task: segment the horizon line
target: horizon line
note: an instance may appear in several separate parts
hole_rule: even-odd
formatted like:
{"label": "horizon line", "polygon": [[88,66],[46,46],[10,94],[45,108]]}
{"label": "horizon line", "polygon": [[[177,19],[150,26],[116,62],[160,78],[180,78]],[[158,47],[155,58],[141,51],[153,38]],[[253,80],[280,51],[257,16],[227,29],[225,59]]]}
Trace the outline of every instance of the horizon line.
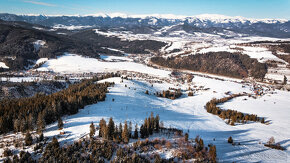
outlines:
{"label": "horizon line", "polygon": [[[74,17],[84,17],[88,16],[99,17],[109,17],[113,18],[117,17],[124,18],[143,18],[152,17],[170,19],[182,19],[194,17],[199,17],[215,19],[245,19],[252,20],[250,19],[259,20],[276,20],[289,21],[290,19],[282,18],[252,18],[236,15],[238,16],[231,16],[220,14],[212,14],[208,13],[193,15],[182,15],[167,13],[169,14],[160,14],[156,13],[148,14],[129,14],[121,12],[114,12],[108,13],[102,12],[90,14],[30,14],[10,13],[6,12],[8,13],[0,13],[1,14],[11,14],[19,16],[38,16],[57,17],[63,16]],[[216,16],[217,17],[212,17],[212,16]]]}

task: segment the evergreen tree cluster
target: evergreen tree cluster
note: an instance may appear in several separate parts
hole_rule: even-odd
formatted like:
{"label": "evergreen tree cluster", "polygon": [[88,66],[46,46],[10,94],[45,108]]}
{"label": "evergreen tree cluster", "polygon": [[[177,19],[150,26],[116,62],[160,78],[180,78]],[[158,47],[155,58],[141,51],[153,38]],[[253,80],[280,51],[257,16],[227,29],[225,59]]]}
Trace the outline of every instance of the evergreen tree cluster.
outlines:
{"label": "evergreen tree cluster", "polygon": [[132,133],[132,124],[130,121],[130,127],[127,122],[126,120],[124,123],[124,127],[120,122],[119,127],[118,127],[113,120],[112,116],[107,124],[104,119],[102,119],[100,120],[99,127],[99,137],[101,137],[108,140],[113,140],[113,141],[118,143],[122,142],[126,144],[127,144],[132,136],[131,131]]}
{"label": "evergreen tree cluster", "polygon": [[[76,114],[80,108],[84,108],[84,106],[96,103],[100,101],[104,101],[106,96],[107,90],[109,86],[113,85],[113,83],[96,83],[97,79],[102,79],[105,77],[100,77],[102,78],[97,78],[84,80],[80,83],[70,85],[69,87],[63,90],[49,95],[37,94],[35,96],[27,98],[12,99],[8,99],[0,101],[0,134],[5,133],[12,131],[17,132],[25,132],[28,130],[33,130],[36,128],[40,132],[44,129],[46,124],[50,124],[58,120],[61,116],[65,115],[69,115]],[[115,74],[104,76],[106,77],[110,77]],[[59,127],[62,127],[61,123]]]}
{"label": "evergreen tree cluster", "polygon": [[152,62],[161,66],[167,67],[175,69],[184,69],[203,72],[217,74],[231,77],[242,78],[246,77],[251,76],[257,79],[263,79],[267,71],[267,65],[264,63],[259,63],[257,59],[250,58],[248,55],[238,53],[222,52],[207,52],[209,53],[191,55],[187,56],[177,56],[165,58],[163,57],[155,57],[151,58]]}
{"label": "evergreen tree cluster", "polygon": [[215,98],[208,102],[205,107],[208,113],[210,113],[218,116],[223,119],[228,119],[228,124],[235,125],[235,123],[247,123],[248,121],[252,121],[256,122],[259,121],[262,123],[266,122],[265,121],[264,118],[259,118],[257,115],[253,114],[248,114],[233,110],[227,109],[229,110],[224,110],[219,107],[216,106],[219,104],[221,104],[226,102],[236,97],[242,96],[245,94],[233,94],[233,95],[219,99],[217,99]]}
{"label": "evergreen tree cluster", "polygon": [[[21,152],[20,157],[16,155],[13,156],[13,151],[7,149],[6,152],[7,158],[4,162],[75,162],[98,162],[102,163],[109,162],[115,163],[124,162],[132,163],[141,162],[146,162],[166,163],[184,161],[194,159],[199,161],[197,162],[216,162],[216,147],[210,144],[206,147],[202,139],[197,136],[194,142],[191,138],[190,140],[187,132],[184,136],[181,130],[174,128],[165,128],[159,126],[159,115],[154,116],[152,112],[149,117],[145,119],[143,126],[144,133],[140,132],[141,136],[145,134],[151,135],[154,132],[159,132],[166,135],[175,137],[176,139],[168,139],[163,138],[161,139],[157,138],[150,140],[147,138],[142,141],[140,139],[134,142],[133,145],[123,145],[128,143],[130,138],[138,139],[138,128],[136,124],[134,135],[131,135],[132,127],[132,123],[127,123],[116,125],[112,118],[110,118],[108,124],[103,118],[100,122],[99,136],[102,138],[94,137],[96,130],[96,128],[93,121],[90,126],[90,138],[83,138],[71,144],[66,144],[61,146],[56,137],[53,137],[51,142],[44,146],[45,143],[40,143],[35,146],[34,150],[43,154],[39,159],[34,157],[28,152]],[[173,150],[173,156],[169,159],[162,159],[159,154],[154,153],[158,150]],[[25,141],[31,142],[31,134],[28,132]]]}
{"label": "evergreen tree cluster", "polygon": [[[148,118],[145,118],[144,123],[141,125],[139,133],[138,131],[138,127],[136,123],[134,133],[133,131],[132,124],[131,122],[127,123],[127,121],[124,122],[124,124],[115,125],[115,123],[111,117],[108,123],[103,119],[100,120],[99,127],[99,136],[108,140],[113,140],[113,141],[118,143],[122,142],[126,144],[129,142],[130,138],[134,139],[138,139],[140,134],[141,139],[142,138],[147,138],[155,132],[159,132],[160,128],[159,119],[160,121],[159,115],[154,116],[153,112]],[[91,123],[90,130],[90,136],[91,136],[94,130]]]}
{"label": "evergreen tree cluster", "polygon": [[157,132],[158,133],[160,129],[160,123],[159,125],[160,118],[158,114],[154,117],[154,115],[152,111],[150,117],[146,118],[145,117],[144,123],[141,125],[140,130],[140,137],[143,138],[148,138],[151,134],[152,136],[153,132]]}
{"label": "evergreen tree cluster", "polygon": [[178,98],[181,97],[182,93],[180,89],[179,89],[172,91],[168,90],[160,92],[156,92],[155,94],[157,97],[161,97],[171,99],[173,100]]}

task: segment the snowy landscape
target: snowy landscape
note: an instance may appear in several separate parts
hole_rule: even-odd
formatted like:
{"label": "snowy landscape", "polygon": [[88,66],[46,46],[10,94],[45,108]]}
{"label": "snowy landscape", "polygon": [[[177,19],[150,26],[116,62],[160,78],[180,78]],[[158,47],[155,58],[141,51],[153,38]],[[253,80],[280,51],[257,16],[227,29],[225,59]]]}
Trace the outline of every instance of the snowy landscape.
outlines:
{"label": "snowy landscape", "polygon": [[286,162],[290,162],[290,32],[289,19],[259,19],[213,14],[204,14],[193,16],[188,16],[169,14],[126,14],[122,13],[75,15],[19,15],[2,13],[0,19],[0,162],[82,162],[157,162]]}

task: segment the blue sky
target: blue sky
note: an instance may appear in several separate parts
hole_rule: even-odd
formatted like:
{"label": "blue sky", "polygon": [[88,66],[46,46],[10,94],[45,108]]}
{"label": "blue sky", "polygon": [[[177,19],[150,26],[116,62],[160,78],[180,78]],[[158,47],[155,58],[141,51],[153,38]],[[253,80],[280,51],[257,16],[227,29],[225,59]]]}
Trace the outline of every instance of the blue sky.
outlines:
{"label": "blue sky", "polygon": [[0,13],[30,14],[62,15],[70,15],[78,14],[82,15],[87,14],[91,14],[103,12],[104,13],[120,12],[128,14],[169,14],[184,15],[213,14],[219,14],[231,16],[242,16],[252,18],[279,18],[290,19],[290,0],[0,0]]}

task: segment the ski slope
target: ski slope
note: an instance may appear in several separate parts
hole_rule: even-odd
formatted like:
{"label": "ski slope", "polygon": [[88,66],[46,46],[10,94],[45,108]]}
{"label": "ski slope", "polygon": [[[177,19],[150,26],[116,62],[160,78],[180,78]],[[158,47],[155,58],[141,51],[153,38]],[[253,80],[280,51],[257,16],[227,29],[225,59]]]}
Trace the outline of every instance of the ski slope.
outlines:
{"label": "ski slope", "polygon": [[[190,97],[184,94],[181,98],[174,100],[164,98],[160,98],[153,95],[154,92],[168,89],[168,87],[181,88],[185,90],[188,88],[188,83],[176,85],[178,83],[154,83],[152,88],[150,83],[141,80],[124,80],[121,83],[122,78],[112,78],[101,81],[115,82],[115,86],[110,88],[105,102],[101,102],[87,106],[77,114],[63,118],[65,135],[59,139],[62,143],[69,142],[78,139],[89,132],[89,126],[91,122],[98,123],[102,117],[107,120],[112,116],[116,125],[126,120],[131,122],[140,126],[143,122],[144,118],[149,116],[152,111],[155,114],[159,114],[161,119],[167,127],[174,127],[182,129],[186,132],[189,131],[189,135],[192,139],[197,135],[201,136],[205,143],[212,143],[216,145],[219,162],[287,162],[289,157],[290,144],[289,139],[290,135],[289,128],[290,111],[288,98],[290,93],[277,91],[276,94],[267,95],[261,98],[247,100],[246,102],[241,102],[239,98],[226,103],[221,107],[236,109],[244,112],[257,114],[266,117],[266,121],[271,121],[270,125],[258,123],[251,123],[243,125],[233,126],[228,125],[221,119],[214,115],[207,113],[203,106],[213,97],[220,98],[226,96],[224,93],[228,91],[235,93],[246,92],[251,93],[250,86],[245,85],[243,88],[241,84],[234,82],[218,80],[195,76],[191,84],[198,86],[203,86],[210,89],[206,91],[198,91],[194,96]],[[288,151],[281,151],[268,148],[258,143],[265,143],[270,136],[275,136],[276,142],[280,142],[282,146],[286,147]],[[51,137],[59,134],[60,130],[57,130],[57,122],[47,127],[45,135]],[[227,143],[227,137],[232,136],[235,142],[241,142],[240,146],[233,146]],[[147,89],[151,95],[144,94]]]}

